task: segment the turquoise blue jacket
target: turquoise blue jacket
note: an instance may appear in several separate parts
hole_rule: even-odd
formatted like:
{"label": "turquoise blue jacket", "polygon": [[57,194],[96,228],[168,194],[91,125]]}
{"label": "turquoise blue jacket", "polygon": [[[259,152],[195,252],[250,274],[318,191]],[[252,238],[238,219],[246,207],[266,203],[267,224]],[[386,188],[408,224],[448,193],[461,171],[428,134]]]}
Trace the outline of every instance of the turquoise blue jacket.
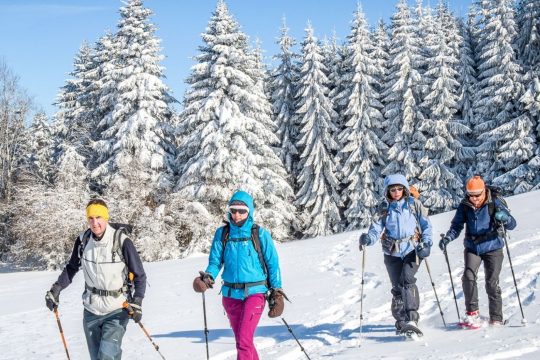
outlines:
{"label": "turquoise blue jacket", "polygon": [[[249,214],[247,220],[239,227],[233,224],[229,213],[230,228],[229,237],[224,250],[221,238],[224,227],[218,228],[215,233],[210,252],[207,271],[215,280],[223,266],[222,280],[229,283],[249,283],[263,281],[266,277],[257,253],[251,240],[251,230],[253,223],[254,206],[253,197],[244,191],[236,191],[229,201],[229,205],[235,200],[244,202],[249,207]],[[278,256],[270,233],[265,228],[259,227],[259,235],[262,253],[267,266],[269,284],[270,288],[282,288]],[[223,285],[221,291],[224,296],[242,300],[246,297],[243,289],[233,289]],[[249,288],[248,295],[267,292],[268,288],[264,285],[257,285]],[[243,239],[238,242],[234,239]]]}

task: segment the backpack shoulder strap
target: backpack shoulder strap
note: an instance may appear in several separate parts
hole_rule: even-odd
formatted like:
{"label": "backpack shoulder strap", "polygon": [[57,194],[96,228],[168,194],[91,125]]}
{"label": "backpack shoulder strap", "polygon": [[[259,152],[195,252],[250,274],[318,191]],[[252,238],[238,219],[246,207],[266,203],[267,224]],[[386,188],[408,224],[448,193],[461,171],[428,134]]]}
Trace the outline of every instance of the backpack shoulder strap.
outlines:
{"label": "backpack shoulder strap", "polygon": [[260,242],[259,231],[260,227],[256,224],[253,224],[251,231],[251,238],[255,249],[258,255],[259,260],[264,272],[266,276],[268,276],[268,272],[267,268],[266,263],[263,256]]}
{"label": "backpack shoulder strap", "polygon": [[221,235],[221,241],[223,246],[223,250],[224,250],[229,237],[230,227],[229,223],[227,221],[223,227],[223,229]]}
{"label": "backpack shoulder strap", "polygon": [[221,263],[223,266],[224,262],[224,254],[227,241],[228,241],[230,229],[230,224],[227,222],[224,223],[226,224],[222,227],[223,229],[221,233],[222,252],[221,253]]}
{"label": "backpack shoulder strap", "polygon": [[122,237],[123,234],[127,236],[127,229],[124,227],[120,227],[116,229],[115,230],[113,238],[112,257],[112,261],[114,264],[116,257],[117,255],[121,261],[125,263],[125,260],[122,251],[123,240]]}
{"label": "backpack shoulder strap", "polygon": [[89,240],[91,234],[91,230],[89,229],[87,229],[82,235],[80,238],[81,238],[81,242],[79,247],[78,252],[79,259],[81,259],[83,255],[84,250]]}
{"label": "backpack shoulder strap", "polygon": [[409,204],[410,204],[412,199],[412,202],[414,207],[414,211],[413,212],[416,220],[416,224],[417,230],[419,234],[422,234],[422,230],[420,224],[420,218],[422,215],[422,208],[423,206],[420,201],[411,196],[409,198]]}

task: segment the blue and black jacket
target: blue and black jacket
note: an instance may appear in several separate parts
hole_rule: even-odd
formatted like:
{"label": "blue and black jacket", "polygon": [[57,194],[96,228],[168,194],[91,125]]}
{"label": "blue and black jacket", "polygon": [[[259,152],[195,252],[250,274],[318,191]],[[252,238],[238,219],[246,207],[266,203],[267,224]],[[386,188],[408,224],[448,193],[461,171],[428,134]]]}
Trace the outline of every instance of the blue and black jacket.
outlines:
{"label": "blue and black jacket", "polygon": [[[464,245],[466,249],[478,255],[481,255],[504,247],[504,238],[499,229],[501,225],[495,220],[493,215],[497,211],[506,211],[510,216],[510,220],[503,226],[508,230],[513,230],[517,224],[515,218],[510,215],[510,211],[501,199],[492,197],[491,190],[486,187],[486,201],[481,207],[477,209],[467,199],[463,199],[457,209],[446,236],[453,240],[459,236],[465,225],[465,230]],[[489,210],[494,207],[494,211]]]}

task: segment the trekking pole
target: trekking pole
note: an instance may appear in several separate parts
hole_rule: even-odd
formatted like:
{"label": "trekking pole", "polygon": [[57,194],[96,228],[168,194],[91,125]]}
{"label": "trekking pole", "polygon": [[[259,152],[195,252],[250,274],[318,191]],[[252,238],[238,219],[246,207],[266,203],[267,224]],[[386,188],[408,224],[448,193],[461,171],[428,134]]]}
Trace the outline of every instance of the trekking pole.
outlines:
{"label": "trekking pole", "polygon": [[209,355],[208,338],[208,334],[209,332],[207,326],[206,308],[205,303],[205,295],[203,291],[202,294],[203,307],[204,321],[204,329],[206,348],[206,352],[207,360],[209,359]]}
{"label": "trekking pole", "polygon": [[153,346],[163,360],[167,360],[165,358],[159,350],[159,346],[155,343],[146,329],[140,321],[139,320],[138,324],[144,333],[150,341]]}
{"label": "trekking pole", "polygon": [[[451,268],[449,262],[448,254],[447,253],[447,249],[445,245],[444,250],[444,251],[443,251],[447,265],[451,283],[453,295],[454,297],[457,314],[458,318],[458,323],[460,320],[460,315],[456,296],[455,289],[452,277]],[[441,238],[443,238],[445,235],[446,234],[441,234]]]}
{"label": "trekking pole", "polygon": [[297,338],[294,334],[292,330],[288,324],[283,317],[281,318],[283,322],[286,326],[288,330],[294,338],[300,347],[301,351],[304,352],[304,353],[308,360],[311,360],[309,356]]}
{"label": "trekking pole", "polygon": [[59,330],[63,344],[67,357],[68,360],[70,360],[70,356],[68,351],[66,339],[65,339],[59,316],[57,307],[55,307],[54,310],[54,312]]}
{"label": "trekking pole", "polygon": [[507,240],[508,236],[507,232],[503,225],[501,223],[501,227],[503,230],[505,245],[507,252],[509,262],[512,274],[515,287],[516,293],[518,300],[522,317],[522,321],[521,319],[522,324],[526,324],[527,322],[526,318],[525,318],[519,293],[515,275],[513,267],[509,249],[508,242]]}
{"label": "trekking pole", "polygon": [[444,317],[443,311],[441,307],[441,306],[436,290],[430,270],[430,268],[428,264],[427,258],[424,259],[424,260],[428,273],[431,283],[435,296],[440,312],[441,318],[446,329],[447,326]]}
{"label": "trekking pole", "polygon": [[363,313],[363,302],[364,282],[364,275],[365,265],[366,259],[365,261],[366,253],[366,248],[367,247],[363,246],[362,256],[362,260],[361,281],[361,289],[360,310],[360,320],[359,337],[358,342],[359,340],[359,346],[361,346],[362,331]]}
{"label": "trekking pole", "polygon": [[[159,346],[155,343],[150,335],[140,320],[137,324],[138,324],[141,329],[147,337],[155,349],[163,360],[167,360],[165,358],[159,350]],[[123,306],[127,311],[130,316],[133,314],[133,308],[129,305],[128,301],[124,302]]]}

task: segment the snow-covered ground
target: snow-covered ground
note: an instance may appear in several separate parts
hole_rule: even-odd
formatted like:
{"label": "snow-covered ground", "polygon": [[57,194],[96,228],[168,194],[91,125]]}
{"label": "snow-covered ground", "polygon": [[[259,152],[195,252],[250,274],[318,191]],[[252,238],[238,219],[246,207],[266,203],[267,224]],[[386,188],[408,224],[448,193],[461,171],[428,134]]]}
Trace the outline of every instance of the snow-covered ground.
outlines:
{"label": "snow-covered ground", "polygon": [[[506,327],[460,330],[453,327],[444,328],[425,266],[418,273],[418,283],[421,294],[420,325],[426,335],[420,341],[404,341],[394,334],[393,320],[390,314],[390,288],[379,244],[367,249],[365,271],[363,335],[359,344],[360,283],[361,255],[357,249],[358,231],[278,245],[285,290],[293,303],[287,303],[284,316],[312,359],[357,359],[361,358],[400,359],[540,359],[540,304],[538,300],[540,267],[540,190],[509,198],[510,207],[518,222],[517,230],[511,232],[510,249],[527,324],[521,327],[521,315],[506,253],[501,278],[505,319],[510,320]],[[206,358],[201,295],[193,292],[191,283],[198,271],[206,267],[206,257],[201,255],[181,260],[145,264],[148,276],[148,290],[143,306],[143,322],[167,359],[201,359]],[[66,359],[54,316],[44,305],[44,294],[57,277],[59,272],[9,272],[5,269],[0,275],[0,359]],[[82,327],[82,308],[80,297],[83,287],[83,275],[78,274],[73,284],[61,294],[60,314],[72,359],[88,359]],[[256,334],[256,343],[261,359],[303,359],[304,355],[279,319],[271,319],[264,315]],[[221,304],[218,288],[206,293],[210,355],[215,360],[235,359],[234,340]],[[444,256],[435,245],[429,258],[429,264],[447,324],[455,324],[457,316]],[[130,322],[123,346],[125,359],[160,359],[158,355],[139,327]],[[449,252],[460,312],[464,312],[463,296],[460,279],[463,268],[461,240],[457,240],[450,245]],[[432,217],[435,235],[447,231],[453,212]],[[482,268],[479,274],[480,313],[488,315]]]}

